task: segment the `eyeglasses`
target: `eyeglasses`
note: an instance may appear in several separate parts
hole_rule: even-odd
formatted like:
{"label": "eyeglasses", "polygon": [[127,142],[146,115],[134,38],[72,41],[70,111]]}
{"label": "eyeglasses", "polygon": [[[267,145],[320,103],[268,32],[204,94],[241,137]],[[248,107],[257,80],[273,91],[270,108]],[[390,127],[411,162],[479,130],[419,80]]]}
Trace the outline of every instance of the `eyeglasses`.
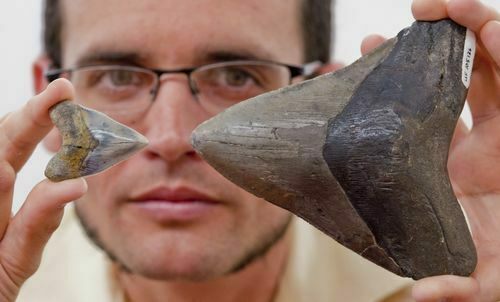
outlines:
{"label": "eyeglasses", "polygon": [[82,105],[105,113],[123,123],[131,122],[145,113],[157,96],[161,83],[174,74],[186,74],[190,90],[196,100],[209,115],[214,115],[237,103],[263,93],[283,87],[289,84],[294,77],[300,76],[309,77],[320,67],[320,62],[313,62],[300,66],[296,66],[266,61],[228,61],[191,68],[167,70],[143,68],[143,67],[106,65],[90,66],[67,69],[48,70],[45,75],[49,82],[61,77],[68,79],[73,83],[76,93],[75,101]]}

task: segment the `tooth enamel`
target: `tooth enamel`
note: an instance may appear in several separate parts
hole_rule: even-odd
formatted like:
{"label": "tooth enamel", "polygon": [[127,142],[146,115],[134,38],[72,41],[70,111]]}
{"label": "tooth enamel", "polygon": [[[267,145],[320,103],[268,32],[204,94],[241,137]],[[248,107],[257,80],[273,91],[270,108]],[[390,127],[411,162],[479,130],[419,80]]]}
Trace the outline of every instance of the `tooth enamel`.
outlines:
{"label": "tooth enamel", "polygon": [[47,166],[45,172],[46,177],[53,181],[58,181],[92,175],[100,172],[128,158],[146,146],[148,142],[146,138],[134,130],[113,120],[107,116],[94,110],[80,106],[69,101],[64,101],[54,106],[50,111],[50,117],[60,132],[63,140],[61,149],[50,161]]}

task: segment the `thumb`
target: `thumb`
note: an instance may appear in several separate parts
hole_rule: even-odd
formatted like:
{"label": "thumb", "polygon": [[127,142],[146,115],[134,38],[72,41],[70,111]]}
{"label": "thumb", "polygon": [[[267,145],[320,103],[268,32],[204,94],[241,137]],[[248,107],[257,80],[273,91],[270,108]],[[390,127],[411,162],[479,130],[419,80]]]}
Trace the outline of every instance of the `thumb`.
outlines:
{"label": "thumb", "polygon": [[422,279],[416,282],[412,290],[412,297],[418,302],[451,301],[463,301],[474,302],[478,301],[479,283],[473,278],[448,275],[441,276],[435,276]]}

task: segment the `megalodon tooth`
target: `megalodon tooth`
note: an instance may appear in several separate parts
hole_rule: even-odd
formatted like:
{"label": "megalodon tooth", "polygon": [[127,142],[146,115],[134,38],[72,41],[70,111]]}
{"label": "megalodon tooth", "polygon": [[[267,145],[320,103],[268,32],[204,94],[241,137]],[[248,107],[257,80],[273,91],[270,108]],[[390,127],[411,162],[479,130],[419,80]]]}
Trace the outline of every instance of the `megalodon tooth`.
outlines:
{"label": "megalodon tooth", "polygon": [[435,22],[416,22],[366,56],[339,71],[259,96],[231,107],[198,127],[192,135],[193,146],[204,159],[224,176],[248,191],[298,215],[345,246],[373,262],[399,275],[416,279],[434,275],[451,274],[466,276],[473,272],[477,261],[476,251],[464,215],[451,187],[446,165],[452,135],[465,101],[472,68],[475,42],[472,33],[449,19]]}
{"label": "megalodon tooth", "polygon": [[62,144],[61,148],[48,163],[45,172],[46,177],[53,181],[58,181],[92,175],[100,172],[130,157],[142,149],[148,144],[148,140],[138,132],[126,126],[115,121],[102,113],[76,104],[68,100],[57,104],[50,109],[50,117],[62,136]]}

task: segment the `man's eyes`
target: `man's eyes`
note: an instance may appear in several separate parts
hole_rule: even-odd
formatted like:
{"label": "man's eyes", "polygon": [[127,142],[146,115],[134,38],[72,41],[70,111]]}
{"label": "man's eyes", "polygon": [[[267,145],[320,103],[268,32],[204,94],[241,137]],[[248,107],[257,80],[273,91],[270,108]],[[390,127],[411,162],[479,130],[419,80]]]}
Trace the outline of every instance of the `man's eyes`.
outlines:
{"label": "man's eyes", "polygon": [[259,85],[260,83],[259,75],[257,73],[247,69],[238,67],[227,67],[213,70],[208,74],[208,78],[211,83],[216,85],[237,88],[242,88],[246,86],[253,85]]}
{"label": "man's eyes", "polygon": [[122,70],[112,70],[114,71],[109,71],[106,75],[106,76],[112,84],[116,86],[131,85],[137,84],[140,82],[140,78],[135,72]]}
{"label": "man's eyes", "polygon": [[100,82],[103,84],[119,87],[122,86],[140,86],[145,83],[145,76],[139,73],[134,71],[124,70],[109,70],[102,73],[100,77]]}
{"label": "man's eyes", "polygon": [[87,88],[96,87],[103,85],[109,87],[139,86],[146,84],[148,82],[147,75],[139,73],[135,71],[127,70],[99,70],[97,71],[87,72],[86,76],[83,77],[85,84]]}

